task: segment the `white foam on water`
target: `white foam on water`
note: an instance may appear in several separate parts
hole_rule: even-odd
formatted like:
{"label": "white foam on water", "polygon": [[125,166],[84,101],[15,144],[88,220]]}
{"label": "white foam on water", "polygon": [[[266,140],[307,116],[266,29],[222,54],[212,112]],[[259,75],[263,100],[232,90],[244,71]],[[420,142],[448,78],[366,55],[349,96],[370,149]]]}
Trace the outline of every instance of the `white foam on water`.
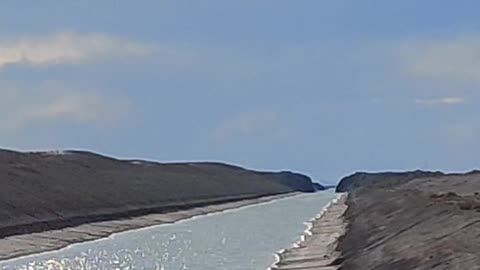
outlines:
{"label": "white foam on water", "polygon": [[[331,201],[323,207],[319,214],[318,214],[307,222],[303,222],[307,227],[303,233],[300,237],[300,240],[296,242],[292,245],[292,249],[295,249],[300,248],[302,243],[305,242],[307,234],[309,237],[313,234],[311,230],[312,230],[314,222],[319,219],[330,209],[332,205],[337,203],[339,199],[341,199],[344,194],[345,193],[338,193],[336,197]],[[271,270],[276,267],[278,267],[278,265],[277,265],[281,260],[281,254],[285,253],[286,251],[287,250],[283,249],[274,254],[275,258],[275,262],[269,267],[265,270]]]}
{"label": "white foam on water", "polygon": [[286,249],[283,249],[274,254],[275,260],[275,261],[271,266],[266,269],[267,270],[272,270],[272,267],[276,267],[276,266],[281,260],[281,256],[285,251],[286,253]]}
{"label": "white foam on water", "polygon": [[[198,228],[197,232],[201,231],[201,229],[205,229],[209,233],[218,233],[219,237],[214,239],[212,242],[208,242],[210,238],[205,239],[201,234],[197,233],[198,237],[195,237],[195,232],[192,236],[188,235],[177,239],[192,240],[198,239],[195,243],[201,243],[205,241],[206,245],[202,246],[202,244],[196,246],[186,242],[180,243],[181,241],[177,244],[186,251],[193,246],[193,251],[197,250],[201,250],[210,246],[220,257],[217,258],[229,258],[229,261],[234,262],[236,267],[231,268],[222,263],[222,267],[214,269],[235,269],[239,270],[248,269],[266,269],[269,265],[273,265],[268,269],[272,270],[272,267],[278,263],[285,255],[288,250],[281,250],[275,253],[275,250],[279,250],[281,248],[286,248],[303,232],[303,237],[299,240],[304,241],[306,237],[308,242],[308,232],[313,231],[311,223],[316,220],[312,216],[319,216],[318,212],[320,207],[324,213],[324,209],[327,203],[332,200],[335,194],[329,192],[328,197],[324,197],[325,199],[318,199],[315,197],[310,198],[311,194],[301,194],[298,199],[294,199],[292,197],[298,197],[296,196],[288,197],[280,200],[291,198],[295,203],[298,200],[299,204],[293,203],[289,209],[289,202],[282,203],[277,206],[272,206],[272,208],[261,207],[257,204],[241,208],[253,208],[245,212],[250,214],[243,216],[246,213],[237,213],[241,218],[246,216],[259,219],[258,224],[255,222],[250,222],[248,228],[252,227],[252,236],[254,236],[255,228],[259,228],[258,231],[263,233],[263,237],[260,234],[255,237],[244,237],[244,232],[237,234],[233,231],[225,228],[230,228],[241,223],[240,221],[246,219],[240,219],[234,215],[226,215],[222,222],[222,217],[213,217],[209,220],[205,220],[182,225],[179,228]],[[159,269],[163,266],[167,269],[184,269],[180,267],[187,266],[193,269],[213,269],[208,267],[191,267],[194,266],[198,266],[196,262],[206,265],[213,266],[210,260],[207,262],[202,262],[200,258],[192,260],[192,256],[186,257],[191,265],[187,264],[183,265],[180,261],[176,264],[168,261],[168,258],[160,258],[156,252],[165,248],[165,244],[157,247],[156,244],[139,244],[138,247],[143,257],[143,252],[149,256],[146,257],[136,258],[138,263],[142,266],[142,262],[149,263],[156,263],[151,265],[145,269]],[[150,232],[144,233],[139,236],[131,235],[125,235],[114,240],[111,244],[119,244],[119,246],[111,249],[106,247],[101,247],[102,252],[109,252],[113,251],[114,253],[108,256],[116,256],[117,252],[121,252],[118,254],[123,254],[120,248],[123,248],[136,247],[137,244],[132,245],[129,241],[137,238],[142,240],[145,236],[145,242],[152,241],[152,243],[162,243],[163,240],[167,245],[171,242],[168,238],[161,240],[154,237],[150,238]],[[242,248],[247,248],[253,244],[254,239],[258,239],[257,243],[261,249],[257,248],[255,252],[246,253],[253,258],[258,258],[257,267],[247,267],[247,265],[252,266],[252,261],[244,260],[243,256],[238,256],[238,252],[234,253],[223,252],[224,250],[228,250],[229,246],[235,247],[231,251],[238,251],[238,242],[248,244],[243,246]],[[116,238],[115,235],[131,233],[133,234],[138,233],[139,230],[147,230],[156,227],[165,227],[158,231],[170,231],[175,232],[175,227],[171,228],[167,228],[175,224],[164,224],[166,225],[157,225],[152,227],[128,231],[123,233],[115,234],[107,238]],[[242,239],[241,241],[227,241],[234,244],[228,244],[218,250],[214,245],[218,246],[226,235],[234,237],[238,237]],[[186,222],[193,219],[202,219],[210,215],[218,215],[219,213],[242,211],[238,208],[215,213],[182,220],[176,224]],[[285,218],[285,209],[295,210],[292,215],[295,216],[302,217],[285,221],[285,231],[282,222]],[[84,260],[95,261],[98,255],[103,258],[108,253],[103,253],[99,255],[93,254],[90,259],[86,257],[91,255],[87,251],[84,256],[82,252],[81,257],[85,256]],[[86,247],[82,246],[77,250],[72,251],[66,258],[73,258],[72,256],[79,252],[86,249],[91,242],[85,242]],[[208,225],[216,224],[231,225],[233,226],[222,226],[219,231],[207,229],[213,227]],[[272,219],[268,218],[263,214],[266,209],[272,209]],[[168,252],[177,250],[177,246],[173,245],[171,250],[162,251],[162,254],[171,254]],[[276,216],[279,218],[277,222],[263,222],[267,220],[275,220]],[[47,255],[45,258],[53,257],[64,256],[61,254],[56,254],[55,256]],[[303,209],[306,209],[308,214],[295,215],[298,213],[302,213]],[[263,204],[274,204],[274,202],[279,200],[272,200]],[[273,244],[263,244],[270,241],[268,239],[272,237]],[[40,261],[37,261],[42,265],[44,258],[39,257]],[[310,222],[305,222],[305,227],[302,226],[303,221],[310,219]],[[74,246],[84,244],[75,244],[63,249],[68,249]],[[93,241],[94,242],[107,240],[106,238]],[[287,231],[290,232],[282,237],[283,233]],[[116,259],[118,257],[113,257],[107,260]],[[322,194],[317,198],[323,198]],[[199,213],[197,209],[194,213]],[[59,251],[54,251],[50,253],[55,253]],[[98,246],[106,245],[103,243]],[[165,237],[169,236],[168,232]],[[137,254],[136,250],[133,255]],[[275,236],[279,234],[279,238]],[[162,260],[161,264],[158,260]],[[260,209],[253,209],[257,207]],[[32,256],[39,256],[37,254]],[[271,227],[267,225],[273,225]],[[31,263],[26,261],[25,263]],[[292,236],[294,240],[292,241]],[[197,254],[196,252],[192,254]]]}

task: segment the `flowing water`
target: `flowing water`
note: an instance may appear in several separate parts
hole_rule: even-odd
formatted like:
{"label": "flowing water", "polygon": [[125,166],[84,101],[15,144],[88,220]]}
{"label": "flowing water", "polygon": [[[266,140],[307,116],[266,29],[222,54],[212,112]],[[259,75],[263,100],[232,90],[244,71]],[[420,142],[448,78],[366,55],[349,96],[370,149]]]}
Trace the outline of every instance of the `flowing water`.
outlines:
{"label": "flowing water", "polygon": [[274,253],[290,246],[299,239],[306,227],[304,222],[316,216],[328,202],[336,196],[333,192],[325,191],[312,194],[305,194],[223,212],[197,217],[172,224],[156,226],[117,234],[105,239],[73,245],[61,250],[12,260],[0,263],[0,269],[44,270],[69,269],[107,269],[122,270],[126,269],[171,270],[266,270],[275,260]]}

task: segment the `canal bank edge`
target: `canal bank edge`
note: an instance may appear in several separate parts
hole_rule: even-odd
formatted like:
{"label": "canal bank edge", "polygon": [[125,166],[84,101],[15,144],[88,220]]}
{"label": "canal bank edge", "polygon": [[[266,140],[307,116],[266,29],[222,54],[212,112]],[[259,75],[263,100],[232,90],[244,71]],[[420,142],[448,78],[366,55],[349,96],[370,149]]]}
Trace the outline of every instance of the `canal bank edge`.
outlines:
{"label": "canal bank edge", "polygon": [[[342,270],[366,270],[375,269],[379,270],[428,269],[457,269],[480,270],[480,242],[478,238],[480,232],[480,171],[474,171],[467,173],[455,173],[426,176],[410,179],[399,174],[378,173],[356,178],[360,186],[349,192],[348,209],[345,214],[345,218],[348,223],[348,230],[339,243],[339,249],[342,253]],[[378,182],[372,181],[370,177],[379,178]],[[412,173],[406,171],[405,176]]]}
{"label": "canal bank edge", "polygon": [[239,208],[261,203],[265,203],[301,194],[301,191],[292,193],[269,196],[232,202],[199,207],[181,211],[159,214],[152,214],[134,218],[108,221],[89,223],[73,227],[69,227],[62,229],[22,235],[16,235],[0,239],[0,263],[6,261],[35,255],[46,252],[56,251],[74,244],[90,241],[100,240],[111,236],[118,233],[159,225],[170,224],[199,216],[211,214]]}
{"label": "canal bank edge", "polygon": [[22,152],[0,149],[0,238],[16,235],[28,234],[77,226],[88,223],[144,216],[150,214],[171,212],[221,203],[294,192],[313,192],[324,186],[314,186],[311,178],[303,174],[287,171],[274,172],[254,170],[219,162],[193,162],[165,163],[143,160],[120,159],[86,151]]}
{"label": "canal bank edge", "polygon": [[348,193],[339,193],[336,198],[323,209],[314,219],[310,221],[310,225],[299,242],[295,244],[292,248],[282,251],[277,254],[277,262],[267,270],[285,270],[290,269],[301,270],[305,269],[328,270],[336,270],[340,268],[341,260],[339,260],[341,254],[337,249],[339,238],[345,234],[347,225],[344,219],[344,214],[347,209],[346,201],[348,197]]}

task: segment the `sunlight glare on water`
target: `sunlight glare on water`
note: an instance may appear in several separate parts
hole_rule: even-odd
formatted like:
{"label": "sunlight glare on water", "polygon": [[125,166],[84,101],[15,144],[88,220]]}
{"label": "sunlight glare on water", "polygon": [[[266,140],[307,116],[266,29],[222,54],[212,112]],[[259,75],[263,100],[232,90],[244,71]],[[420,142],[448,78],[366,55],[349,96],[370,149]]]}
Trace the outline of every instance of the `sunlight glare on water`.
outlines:
{"label": "sunlight glare on water", "polygon": [[97,241],[73,245],[65,249],[9,261],[1,263],[1,270],[19,269],[23,270],[98,269],[108,269],[122,270],[133,269],[184,270],[188,269],[197,270],[263,270],[269,267],[275,259],[273,254],[280,249],[287,248],[297,241],[306,227],[304,222],[314,217],[335,195],[331,190],[312,194],[304,194],[271,202],[186,220],[175,224],[163,225],[117,234],[112,237]]}

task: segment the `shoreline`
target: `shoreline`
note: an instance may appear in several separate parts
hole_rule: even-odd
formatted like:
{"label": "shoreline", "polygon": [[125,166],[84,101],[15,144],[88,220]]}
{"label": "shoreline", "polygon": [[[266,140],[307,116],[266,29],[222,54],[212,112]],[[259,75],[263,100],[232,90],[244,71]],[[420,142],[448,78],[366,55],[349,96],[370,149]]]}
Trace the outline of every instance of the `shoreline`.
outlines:
{"label": "shoreline", "polygon": [[0,263],[6,262],[38,255],[49,252],[54,252],[68,248],[73,245],[87,242],[98,241],[115,236],[120,233],[125,233],[138,230],[147,229],[153,226],[166,225],[173,224],[195,218],[256,205],[270,202],[299,195],[304,193],[298,192],[293,192],[289,193],[273,195],[255,198],[191,208],[190,209],[166,213],[152,214],[131,218],[88,223],[77,226],[69,227],[63,229],[27,234],[10,236],[0,239]]}
{"label": "shoreline", "polygon": [[330,202],[323,208],[321,212],[304,224],[308,227],[301,236],[299,241],[293,244],[291,248],[279,250],[275,255],[276,261],[266,270],[297,269],[295,270],[310,269],[314,269],[332,270],[339,269],[340,265],[337,264],[337,260],[340,256],[340,252],[336,250],[339,243],[339,238],[345,234],[347,223],[343,218],[343,215],[347,209],[346,201],[349,193],[338,193],[336,198]]}
{"label": "shoreline", "polygon": [[324,187],[316,187],[309,176],[289,171],[272,172],[266,171],[258,171],[224,163],[214,162],[186,162],[166,163],[138,160],[124,160],[84,151],[40,152],[19,152],[0,149],[0,182],[1,186],[0,215],[0,239],[11,236],[57,230],[94,222],[99,222],[184,210],[216,204],[292,192],[313,192]]}

